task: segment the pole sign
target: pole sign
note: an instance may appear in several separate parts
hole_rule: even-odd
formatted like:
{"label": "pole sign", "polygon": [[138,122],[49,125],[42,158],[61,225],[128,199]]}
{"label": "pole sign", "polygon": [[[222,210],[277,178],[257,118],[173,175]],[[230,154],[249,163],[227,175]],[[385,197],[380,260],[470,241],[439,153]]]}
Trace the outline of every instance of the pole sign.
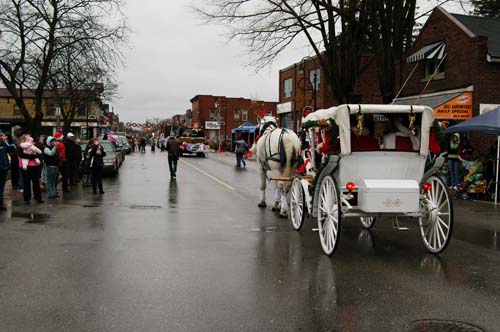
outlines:
{"label": "pole sign", "polygon": [[219,130],[220,128],[220,121],[205,121],[205,129],[210,130]]}

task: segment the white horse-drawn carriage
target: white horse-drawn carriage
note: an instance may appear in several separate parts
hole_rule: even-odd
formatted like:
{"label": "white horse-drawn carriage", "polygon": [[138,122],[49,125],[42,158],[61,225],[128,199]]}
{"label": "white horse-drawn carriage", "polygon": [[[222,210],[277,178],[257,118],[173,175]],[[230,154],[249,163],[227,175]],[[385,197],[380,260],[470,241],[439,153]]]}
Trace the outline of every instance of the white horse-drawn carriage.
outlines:
{"label": "white horse-drawn carriage", "polygon": [[[444,250],[450,240],[453,222],[453,210],[446,184],[435,174],[445,160],[441,157],[430,157],[429,146],[431,131],[434,121],[433,110],[424,106],[380,105],[342,105],[331,109],[315,111],[303,119],[308,147],[302,154],[304,161],[301,174],[293,177],[290,190],[290,211],[289,216],[294,229],[299,230],[302,226],[307,215],[317,218],[320,243],[325,254],[330,255],[334,252],[338,244],[341,227],[341,221],[345,218],[357,218],[365,228],[371,228],[377,218],[392,218],[394,225],[399,226],[398,217],[412,217],[417,219],[424,245],[429,252],[438,253]],[[375,139],[374,131],[382,132],[381,128],[390,121],[393,131],[385,133],[374,144],[367,141]],[[318,144],[334,144],[334,152],[318,154]],[[372,123],[371,133],[365,128],[368,117]],[[325,138],[324,133],[330,131],[330,139]],[[405,143],[402,148],[397,146],[401,142]]]}

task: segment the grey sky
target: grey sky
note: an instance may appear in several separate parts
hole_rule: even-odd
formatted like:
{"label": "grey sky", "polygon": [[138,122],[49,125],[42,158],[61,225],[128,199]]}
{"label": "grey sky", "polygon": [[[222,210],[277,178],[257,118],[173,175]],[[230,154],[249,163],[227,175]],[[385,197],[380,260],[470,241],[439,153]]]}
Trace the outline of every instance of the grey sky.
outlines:
{"label": "grey sky", "polygon": [[222,28],[210,25],[204,25],[188,6],[188,0],[128,0],[125,11],[133,31],[131,37],[131,49],[125,51],[127,67],[120,71],[118,78],[120,98],[112,102],[114,111],[120,114],[120,120],[137,122],[153,117],[166,118],[191,108],[190,99],[198,94],[225,95],[231,97],[243,97],[274,101],[278,101],[278,70],[285,67],[298,60],[310,50],[305,46],[301,50],[292,49],[281,57],[272,69],[266,68],[257,74],[254,69],[246,66],[249,60],[243,48],[236,41],[227,45]]}
{"label": "grey sky", "polygon": [[[147,118],[165,118],[184,112],[191,107],[189,100],[197,94],[225,95],[231,97],[242,97],[272,101],[278,101],[278,70],[292,64],[307,55],[312,55],[310,48],[304,45],[298,45],[282,54],[272,68],[266,68],[257,74],[254,69],[246,66],[250,59],[237,40],[227,46],[222,27],[204,24],[192,11],[188,6],[189,0],[128,0],[124,10],[128,18],[130,27],[133,31],[130,37],[131,48],[125,51],[127,67],[120,70],[118,77],[120,98],[112,102],[113,110],[120,114],[121,121],[143,122]],[[455,5],[445,7],[452,12],[461,12]],[[435,5],[437,1],[429,1]]]}

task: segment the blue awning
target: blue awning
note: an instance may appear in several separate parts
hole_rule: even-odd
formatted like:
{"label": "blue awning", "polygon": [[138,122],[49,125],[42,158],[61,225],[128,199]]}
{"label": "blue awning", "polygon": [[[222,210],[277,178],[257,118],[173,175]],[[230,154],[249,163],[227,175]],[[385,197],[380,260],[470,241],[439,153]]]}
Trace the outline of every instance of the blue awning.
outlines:
{"label": "blue awning", "polygon": [[490,133],[500,135],[500,106],[490,111],[482,114],[471,119],[450,127],[444,130],[444,134],[449,134],[463,132],[472,132],[470,131],[479,132]]}
{"label": "blue awning", "polygon": [[241,133],[245,132],[250,133],[255,133],[256,127],[254,124],[249,121],[247,121],[243,123],[243,124],[236,128],[232,129],[232,133]]}

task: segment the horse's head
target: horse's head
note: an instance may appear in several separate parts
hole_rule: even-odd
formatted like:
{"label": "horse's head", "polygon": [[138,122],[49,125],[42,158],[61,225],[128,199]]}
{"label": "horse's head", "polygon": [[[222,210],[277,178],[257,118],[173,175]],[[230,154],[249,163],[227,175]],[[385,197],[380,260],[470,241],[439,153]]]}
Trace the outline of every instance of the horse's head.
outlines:
{"label": "horse's head", "polygon": [[258,125],[258,127],[261,133],[263,133],[266,129],[271,128],[276,128],[278,127],[277,123],[277,119],[273,116],[267,115],[263,117],[262,117]]}

